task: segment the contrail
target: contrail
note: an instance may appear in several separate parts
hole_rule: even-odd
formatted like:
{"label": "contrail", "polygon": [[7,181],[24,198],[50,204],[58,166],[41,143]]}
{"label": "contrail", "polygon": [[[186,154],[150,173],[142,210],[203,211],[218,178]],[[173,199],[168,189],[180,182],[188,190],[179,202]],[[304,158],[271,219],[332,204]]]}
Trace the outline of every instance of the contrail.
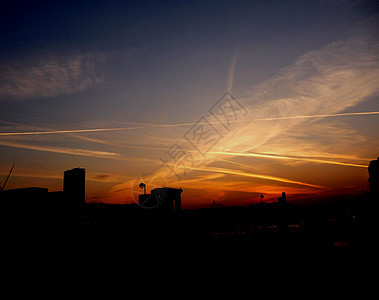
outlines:
{"label": "contrail", "polygon": [[[197,124],[207,125],[208,124],[220,124],[216,121],[204,123],[200,122],[199,123],[193,122],[184,123],[170,124],[144,123],[127,122],[130,124],[134,124],[139,126],[129,127],[107,128],[87,129],[65,130],[44,131],[22,132],[10,132],[0,133],[0,136],[9,136],[32,135],[57,134],[78,133],[93,132],[116,131],[133,130],[138,129],[155,128],[176,127],[191,126]],[[257,121],[267,121],[282,120],[291,119],[314,118],[336,117],[343,116],[366,115],[374,115],[379,114],[379,112],[359,112],[355,113],[351,113],[329,114],[306,116],[296,116],[280,117],[264,118],[244,120],[229,120],[230,123],[239,123]]]}
{"label": "contrail", "polygon": [[[141,123],[127,122],[130,124],[136,124],[140,126],[128,127],[107,128],[85,129],[65,130],[43,131],[16,132],[10,132],[0,133],[0,136],[9,136],[32,135],[55,134],[78,133],[93,132],[116,131],[132,130],[139,129],[144,129],[154,127],[154,128],[159,127],[177,127],[190,126],[198,123],[190,123],[168,124]],[[199,123],[200,124],[209,124],[207,123]]]}
{"label": "contrail", "polygon": [[[56,175],[40,174],[22,173],[16,173],[11,175],[13,176],[11,177],[20,177],[35,178],[54,179],[62,180],[62,175]],[[91,181],[99,182],[103,182],[103,181],[96,178],[86,177],[86,180]],[[0,176],[7,176],[7,173],[0,173]],[[116,181],[111,181],[114,182],[118,182]]]}
{"label": "contrail", "polygon": [[101,158],[106,158],[115,160],[137,162],[147,162],[157,164],[161,164],[161,162],[154,160],[150,159],[138,158],[134,158],[124,157],[117,153],[101,151],[82,149],[67,148],[55,147],[50,147],[33,145],[11,142],[5,141],[1,141],[0,146],[5,146],[26,149],[32,150],[49,152],[56,153],[73,155],[80,156],[92,157]]}
{"label": "contrail", "polygon": [[[232,156],[257,157],[261,158],[276,159],[282,159],[303,161],[326,164],[330,164],[355,167],[366,168],[368,167],[364,165],[334,161],[319,159],[310,158],[302,156],[300,157],[293,157],[289,156],[258,153],[234,152],[230,151],[224,152],[209,151],[208,154],[218,154]],[[109,143],[101,140],[79,136],[77,137],[85,140],[103,144],[115,146],[128,149],[144,149],[162,151],[166,150],[167,152],[167,147],[158,147],[138,145],[126,145],[114,143]],[[183,149],[179,149],[177,151],[187,152],[194,153],[198,152],[194,150]],[[218,158],[215,159],[219,160],[224,161],[229,163],[238,164],[238,163]],[[369,159],[356,158],[352,159],[365,161]],[[352,158],[346,157],[341,157],[339,158],[347,160]],[[315,154],[314,157],[318,157]]]}
{"label": "contrail", "polygon": [[139,127],[134,127],[114,128],[108,128],[88,129],[68,130],[45,131],[24,132],[8,133],[0,133],[0,136],[8,136],[27,135],[31,135],[52,134],[61,134],[72,133],[93,132],[109,131],[128,130],[135,129],[146,128],[146,126],[137,126]]}
{"label": "contrail", "polygon": [[57,147],[51,147],[32,145],[25,144],[5,141],[6,142],[0,142],[0,145],[5,146],[19,148],[34,150],[50,152],[66,154],[85,156],[91,157],[110,158],[119,158],[120,155],[116,153],[111,152],[101,151],[82,149],[65,148]]}
{"label": "contrail", "polygon": [[317,159],[308,158],[300,157],[296,157],[284,156],[276,155],[264,154],[250,153],[228,152],[212,152],[210,153],[218,154],[234,156],[254,157],[265,158],[279,159],[290,160],[297,160],[311,162],[317,163],[330,164],[346,166],[365,168],[368,166],[359,164],[348,163],[333,161]]}
{"label": "contrail", "polygon": [[300,185],[305,186],[322,189],[325,189],[326,187],[321,186],[298,181],[267,175],[256,174],[226,169],[215,168],[211,167],[205,168],[187,167],[183,167],[181,168],[188,169],[202,171],[209,172],[213,172],[227,174],[237,175],[256,178],[264,179],[281,182]]}
{"label": "contrail", "polygon": [[228,75],[227,82],[227,93],[228,91],[231,95],[232,89],[234,78],[234,74],[235,68],[237,61],[238,51],[236,51],[232,58],[230,63]]}
{"label": "contrail", "polygon": [[[254,157],[276,159],[304,161],[316,163],[328,164],[346,166],[364,168],[368,167],[365,165],[334,161],[318,159],[299,157],[293,157],[280,155],[276,155],[253,153],[227,152],[207,152],[210,154],[218,154],[231,156],[250,157]],[[4,136],[13,135],[27,135],[53,133],[72,133],[94,131],[116,130],[118,129],[92,129],[94,130],[62,131],[38,132],[12,133],[0,133],[0,135]],[[125,148],[145,149],[154,150],[167,150],[166,148],[160,147],[155,147],[131,145],[116,145]],[[87,150],[78,150],[81,152],[79,155],[88,155],[93,156],[94,154],[97,156],[117,156],[112,153],[99,152],[93,151],[91,153]],[[65,149],[65,151],[55,149],[55,151],[62,153],[69,153],[78,155],[78,151],[73,149]],[[20,145],[3,143],[1,144],[4,145],[16,147],[20,147]],[[41,148],[37,148],[35,147],[27,146],[27,148],[37,150],[41,150]],[[196,151],[187,150],[183,150],[183,151],[196,153]],[[90,140],[94,142],[99,142],[99,140]],[[42,149],[45,151],[52,151],[50,150]],[[118,128],[119,131],[123,129]]]}
{"label": "contrail", "polygon": [[[344,116],[367,115],[375,115],[379,114],[379,112],[358,112],[354,113],[329,114],[312,115],[294,116],[281,117],[261,118],[254,119],[234,120],[227,120],[231,123],[245,123],[255,121],[269,121],[280,120],[293,119],[314,118],[318,118],[335,117]],[[219,124],[219,121],[210,121],[206,122],[196,122],[198,123],[192,122],[183,123],[169,124],[146,123],[126,122],[129,124],[144,126],[151,127],[149,126],[156,127],[176,127],[191,126],[196,124],[200,125],[215,124]]]}
{"label": "contrail", "polygon": [[[220,152],[210,151],[209,154],[218,154],[232,156],[251,157],[255,157],[273,159],[280,159],[289,160],[304,161],[316,163],[329,164],[345,166],[364,168],[368,167],[365,165],[349,163],[334,161],[318,159],[309,158],[305,157],[294,157],[288,156],[267,154],[253,153],[229,152]],[[164,147],[153,147],[137,145],[126,145],[110,144],[112,145],[124,148],[131,149],[144,149],[161,151],[162,150],[168,150]],[[230,163],[247,167],[247,165],[245,165],[230,161],[222,159],[216,158],[217,160],[224,161]],[[194,153],[198,153],[194,150],[181,149],[176,150],[178,151]],[[107,144],[108,143],[95,139],[87,139],[90,141]]]}
{"label": "contrail", "polygon": [[350,113],[330,114],[325,114],[306,116],[295,116],[279,117],[267,118],[255,119],[253,120],[262,121],[280,120],[293,119],[311,118],[315,118],[334,117],[345,116],[364,115],[372,115],[379,114],[379,112],[357,112],[355,113]]}

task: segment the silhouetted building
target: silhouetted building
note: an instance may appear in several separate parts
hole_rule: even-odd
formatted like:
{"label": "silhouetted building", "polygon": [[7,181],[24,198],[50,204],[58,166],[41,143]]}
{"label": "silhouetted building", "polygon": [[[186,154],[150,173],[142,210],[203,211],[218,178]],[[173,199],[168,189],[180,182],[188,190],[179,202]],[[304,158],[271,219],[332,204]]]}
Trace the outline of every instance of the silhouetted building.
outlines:
{"label": "silhouetted building", "polygon": [[48,189],[46,188],[34,187],[29,187],[27,188],[23,188],[6,190],[1,192],[1,194],[2,198],[6,201],[11,201],[15,204],[26,203],[32,203],[36,204],[36,203],[40,202],[46,198],[48,194]]}
{"label": "silhouetted building", "polygon": [[151,194],[143,194],[139,195],[139,204],[144,207],[149,208],[158,208],[164,211],[171,212],[181,212],[181,193],[184,191],[181,189],[177,189],[164,187],[162,188],[158,188],[151,190]]}
{"label": "silhouetted building", "polygon": [[283,196],[278,198],[278,203],[279,207],[285,207],[287,203],[286,199],[286,195],[284,191],[282,194],[282,195]]}
{"label": "silhouetted building", "polygon": [[66,170],[64,173],[64,179],[63,190],[67,199],[68,200],[81,205],[85,204],[85,168],[75,168],[70,170]]}
{"label": "silhouetted building", "polygon": [[9,227],[17,226],[30,227],[33,225],[38,225],[46,223],[49,208],[48,193],[48,188],[30,187],[28,188],[21,188],[2,191],[0,196],[1,198],[1,223]]}
{"label": "silhouetted building", "polygon": [[372,196],[377,197],[379,196],[379,156],[377,159],[370,162],[368,169],[369,175],[369,180],[368,178],[369,183],[370,193]]}
{"label": "silhouetted building", "polygon": [[163,187],[165,188],[158,188],[151,190],[152,195],[156,195],[155,196],[158,200],[160,204],[168,208],[169,211],[176,212],[180,212],[181,210],[181,194],[183,191],[182,189],[178,189]]}

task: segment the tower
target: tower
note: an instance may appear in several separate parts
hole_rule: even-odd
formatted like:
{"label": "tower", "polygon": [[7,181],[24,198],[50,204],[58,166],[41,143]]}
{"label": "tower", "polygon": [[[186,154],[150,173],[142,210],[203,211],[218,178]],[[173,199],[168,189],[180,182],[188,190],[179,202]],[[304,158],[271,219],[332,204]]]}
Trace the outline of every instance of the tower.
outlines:
{"label": "tower", "polygon": [[64,179],[63,190],[67,199],[72,203],[81,205],[85,204],[85,168],[75,168],[73,169],[64,171]]}
{"label": "tower", "polygon": [[285,207],[287,203],[286,199],[286,195],[285,192],[282,192],[282,197],[279,197],[278,199],[278,203],[279,207]]}

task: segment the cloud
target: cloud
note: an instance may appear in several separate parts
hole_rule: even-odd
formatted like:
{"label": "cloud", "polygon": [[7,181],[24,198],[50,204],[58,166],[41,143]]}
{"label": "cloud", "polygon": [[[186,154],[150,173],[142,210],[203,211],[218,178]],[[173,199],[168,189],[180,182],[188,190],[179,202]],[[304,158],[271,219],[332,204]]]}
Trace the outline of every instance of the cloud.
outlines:
{"label": "cloud", "polygon": [[[276,171],[267,169],[265,175],[211,167],[210,165],[220,160],[233,158],[233,152],[236,158],[241,157],[241,153],[250,152],[252,156],[281,160],[283,164],[294,160],[310,163],[317,163],[330,164],[341,167],[355,167],[364,168],[363,164],[346,161],[342,154],[338,155],[332,151],[319,151],[319,143],[323,143],[323,139],[312,140],[312,145],[308,144],[307,137],[314,129],[311,125],[334,116],[344,117],[354,115],[343,111],[379,94],[379,45],[365,32],[359,32],[345,39],[331,43],[319,49],[304,54],[293,64],[282,70],[274,77],[261,83],[244,96],[239,98],[240,103],[248,110],[247,116],[231,123],[229,132],[223,131],[224,135],[205,156],[197,155],[196,160],[196,166],[192,170],[237,175],[317,188],[322,187],[313,183],[304,183],[288,178],[277,176]],[[331,160],[314,157],[307,157],[310,150],[320,154]],[[295,154],[280,152],[282,145],[284,149],[297,149],[296,158],[292,158]],[[167,176],[167,170],[163,168],[156,171],[152,176]],[[283,143],[275,148],[270,147],[273,141],[280,139]],[[209,123],[215,124],[219,121],[214,117],[208,116]],[[339,140],[342,144],[349,141],[340,136]],[[364,118],[365,114],[358,113],[357,116]],[[192,169],[188,168],[188,175]],[[300,151],[305,148],[309,151]],[[338,161],[333,159],[339,156]],[[225,153],[226,148],[229,153]]]}
{"label": "cloud", "polygon": [[103,181],[113,176],[110,174],[99,174],[95,176],[94,179],[96,179],[100,181]]}
{"label": "cloud", "polygon": [[[231,126],[231,134],[226,135],[217,147],[233,149],[237,152],[245,152],[253,149],[257,152],[271,140],[300,129],[303,135],[309,134],[306,129],[313,122],[317,122],[320,118],[301,118],[297,116],[331,116],[360,103],[369,97],[377,94],[379,90],[379,48],[376,42],[364,36],[353,36],[347,39],[329,44],[322,48],[305,54],[298,59],[295,64],[284,69],[277,76],[262,83],[248,95],[240,98],[240,102],[250,111],[245,119],[247,123],[237,123]],[[269,121],[253,121],[258,119],[265,119]],[[209,161],[213,160],[210,154]]]}
{"label": "cloud", "polygon": [[[280,166],[297,163],[330,164],[335,168],[366,167],[359,156],[361,152],[351,150],[356,146],[351,142],[357,135],[352,131],[340,129],[346,124],[336,123],[336,126],[319,125],[332,117],[337,122],[351,116],[365,118],[367,113],[347,113],[346,110],[378,94],[379,88],[379,48],[377,42],[364,33],[360,32],[340,41],[333,42],[319,49],[304,54],[293,64],[282,70],[274,77],[263,82],[238,99],[249,112],[245,118],[231,121],[230,132],[225,133],[220,141],[204,156],[196,155],[196,166],[186,169],[187,173],[177,185],[194,182],[194,176],[201,181],[204,174],[217,174],[226,177],[232,175],[242,178],[279,184],[292,185],[293,189],[301,188],[304,193],[309,187],[313,190],[325,188],[310,178],[306,178],[307,182],[296,180],[290,175],[280,175]],[[184,139],[175,139],[171,131],[182,126],[190,126],[195,123],[169,124],[145,124],[136,124],[135,129],[149,129],[149,135],[142,134],[135,142],[141,141],[141,145],[122,145],[126,148],[149,148],[146,144],[154,144],[154,149],[166,151],[165,144],[169,143],[168,147],[177,141],[185,143]],[[265,165],[265,170],[251,172],[244,171],[247,164],[239,163],[243,158],[245,163],[249,159],[265,158],[275,160],[277,169],[271,169]],[[126,191],[131,191],[133,180],[114,186],[111,192],[124,199]],[[24,91],[27,98],[33,94],[53,94],[53,90],[37,84],[35,93],[32,87],[28,89],[12,89]],[[210,166],[216,162],[236,159],[235,166],[239,164],[240,170],[229,169]],[[54,131],[50,133],[73,133],[82,134],[92,131],[115,131],[121,128],[109,128],[105,129],[65,131]],[[118,159],[122,157],[97,152],[84,152],[81,154]],[[167,168],[163,168],[150,175],[165,178],[172,176]],[[232,61],[228,84],[229,91],[232,85],[234,68],[237,56]],[[61,84],[68,87],[67,92],[73,92],[80,90],[79,85]],[[151,128],[165,128],[164,136],[154,135]],[[207,115],[209,122],[217,126],[219,120]],[[82,137],[88,141],[109,143],[100,139]],[[119,139],[108,144],[120,146]],[[0,95],[4,95],[4,86],[0,84]],[[82,78],[78,75],[73,77],[66,74],[64,78]],[[44,79],[49,83],[45,76],[37,74],[37,78]],[[324,137],[308,138],[316,133]],[[77,71],[67,74],[88,74]],[[227,185],[217,183],[214,184],[222,188]],[[46,134],[46,132],[34,132],[29,134]],[[72,153],[70,149],[62,149],[67,153]],[[216,181],[219,177],[207,178]],[[54,148],[55,153],[63,150]],[[185,149],[196,151],[189,146]],[[84,89],[92,86],[84,84]],[[121,129],[129,131],[130,127]],[[325,138],[329,133],[331,138]],[[0,71],[1,76],[6,73]],[[159,155],[157,161],[160,166]],[[255,165],[249,160],[250,165]]]}
{"label": "cloud", "polygon": [[90,53],[80,53],[57,57],[52,56],[37,58],[25,58],[18,61],[10,61],[3,63],[0,67],[0,100],[9,99],[18,99],[43,98],[76,93],[87,89],[93,86],[103,83],[105,76],[105,55]]}

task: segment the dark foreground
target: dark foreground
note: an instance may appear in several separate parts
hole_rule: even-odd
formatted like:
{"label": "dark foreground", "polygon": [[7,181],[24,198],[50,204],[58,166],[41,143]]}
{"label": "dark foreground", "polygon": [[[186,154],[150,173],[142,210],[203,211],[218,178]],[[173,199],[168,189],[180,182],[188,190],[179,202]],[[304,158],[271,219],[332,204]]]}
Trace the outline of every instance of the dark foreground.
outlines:
{"label": "dark foreground", "polygon": [[63,251],[101,255],[117,253],[132,257],[153,257],[160,254],[195,253],[228,255],[233,252],[242,256],[254,253],[267,253],[323,251],[362,251],[373,250],[376,243],[377,235],[375,229],[375,211],[344,205],[340,206],[296,208],[279,209],[271,207],[226,207],[211,209],[184,210],[177,214],[142,208],[137,205],[113,205],[97,204],[81,208],[80,213],[45,219],[43,223],[31,218],[19,218],[15,222],[2,225],[2,240],[5,248],[26,251],[40,250]]}

